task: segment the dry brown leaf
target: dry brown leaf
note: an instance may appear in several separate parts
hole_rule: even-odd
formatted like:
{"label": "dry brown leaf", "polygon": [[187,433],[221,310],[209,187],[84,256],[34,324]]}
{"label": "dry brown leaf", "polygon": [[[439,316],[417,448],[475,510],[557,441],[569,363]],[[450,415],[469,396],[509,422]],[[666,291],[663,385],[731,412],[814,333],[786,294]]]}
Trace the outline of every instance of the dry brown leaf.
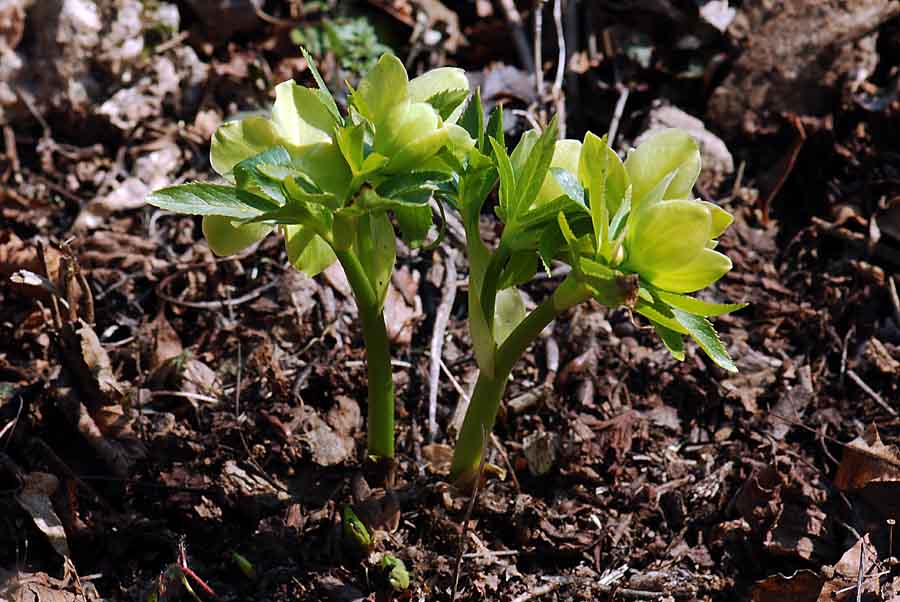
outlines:
{"label": "dry brown leaf", "polygon": [[838,468],[834,482],[837,487],[843,491],[858,491],[870,484],[875,483],[890,484],[900,489],[900,454],[895,446],[885,445],[881,440],[875,424],[868,427],[863,435],[853,440],[845,447],[841,463]]}

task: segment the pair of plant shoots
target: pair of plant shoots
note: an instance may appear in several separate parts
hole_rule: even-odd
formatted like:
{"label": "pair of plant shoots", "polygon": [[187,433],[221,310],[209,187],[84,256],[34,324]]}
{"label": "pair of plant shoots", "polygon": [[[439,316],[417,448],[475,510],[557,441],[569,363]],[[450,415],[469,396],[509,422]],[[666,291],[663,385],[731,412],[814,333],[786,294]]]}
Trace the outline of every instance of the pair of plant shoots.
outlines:
{"label": "pair of plant shoots", "polygon": [[[583,141],[558,140],[555,118],[543,131],[531,130],[508,153],[500,106],[486,120],[478,90],[472,95],[462,69],[437,68],[411,80],[399,59],[386,54],[349,94],[348,112],[342,113],[307,55],[318,89],[302,87],[290,81],[278,85],[271,117],[253,116],[221,125],[211,141],[211,165],[226,183],[190,183],[153,192],[147,202],[165,210],[203,216],[203,231],[213,252],[222,256],[239,252],[276,229],[283,233],[289,260],[297,270],[313,277],[337,260],[344,269],[357,303],[368,359],[368,455],[386,460],[394,457],[394,395],[390,348],[382,311],[396,256],[395,224],[403,240],[412,247],[424,245],[433,225],[432,198],[442,213],[446,204],[460,214],[466,231],[469,268],[468,320],[479,376],[454,451],[450,477],[462,485],[474,482],[512,367],[546,326],[567,309],[592,298],[609,307],[625,306],[647,318],[673,356],[684,359],[684,335],[690,336],[715,363],[729,372],[737,370],[707,318],[738,310],[744,305],[709,303],[687,295],[714,283],[733,267],[729,259],[715,250],[717,237],[731,224],[732,215],[716,205],[692,198],[692,187],[702,167],[697,144],[686,132],[673,129],[659,132],[621,160],[604,139],[588,132]],[[557,260],[572,268],[553,293],[529,313],[518,288]],[[495,213],[504,226],[497,248],[490,249],[479,236],[479,217],[499,181]]]}

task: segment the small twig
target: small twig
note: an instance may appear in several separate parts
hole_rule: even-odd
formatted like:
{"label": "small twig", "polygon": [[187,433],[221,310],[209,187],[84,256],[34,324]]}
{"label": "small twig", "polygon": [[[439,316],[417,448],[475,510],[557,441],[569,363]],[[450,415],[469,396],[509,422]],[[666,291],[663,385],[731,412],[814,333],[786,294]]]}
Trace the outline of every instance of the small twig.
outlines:
{"label": "small twig", "polygon": [[619,91],[619,97],[616,104],[610,125],[608,135],[608,143],[612,149],[614,147],[614,142],[622,115],[623,115],[625,106],[630,93],[629,87],[623,84],[617,84],[616,86]]}
{"label": "small twig", "polygon": [[491,439],[493,444],[503,460],[517,493],[521,493],[521,487],[511,462],[505,448],[496,436],[492,432]]}
{"label": "small twig", "polygon": [[891,276],[888,280],[890,298],[894,309],[895,320],[899,326],[900,324],[900,296],[898,296],[898,292],[895,277]]}
{"label": "small twig", "polygon": [[566,136],[566,105],[565,96],[562,90],[562,86],[567,64],[567,56],[565,36],[562,19],[562,0],[554,0],[553,13],[554,23],[557,36],[558,50],[558,59],[556,73],[552,89],[552,96],[554,100],[558,121],[559,137],[563,140]]}
{"label": "small twig", "polygon": [[534,3],[534,70],[533,74],[537,101],[540,102],[543,97],[543,76],[542,53],[543,7],[544,0],[535,0]]}
{"label": "small twig", "polygon": [[190,36],[190,31],[185,30],[172,37],[172,38],[158,45],[154,49],[154,53],[159,54],[163,53],[180,45]]}
{"label": "small twig", "polygon": [[446,249],[444,288],[441,301],[437,310],[431,342],[430,349],[428,416],[428,436],[429,442],[433,441],[437,433],[437,400],[439,391],[441,362],[444,338],[457,291],[457,275],[455,262],[456,251],[452,249]]}
{"label": "small twig", "polygon": [[13,420],[3,427],[0,431],[0,440],[8,433],[10,433],[10,435],[3,447],[4,452],[7,450],[12,439],[12,434],[20,418],[24,405],[24,397],[19,393],[19,406],[16,415]]}
{"label": "small twig", "polygon": [[854,370],[848,369],[846,373],[855,383],[877,403],[889,413],[893,416],[898,416],[898,412],[893,408],[875,391],[867,384],[862,379]]}
{"label": "small twig", "polygon": [[[460,534],[458,551],[454,571],[454,580],[451,598],[451,602],[456,602],[459,580],[463,557],[465,550],[469,525],[474,508],[476,500],[480,490],[486,459],[486,453],[482,452],[473,492],[468,505]],[[485,450],[487,443],[487,434],[482,427],[482,450]]]}
{"label": "small twig", "polygon": [[[55,330],[61,330],[63,325],[58,299],[56,295],[51,294],[51,313],[54,324]],[[45,247],[43,241],[38,241],[37,246],[38,256],[45,275],[48,280],[58,287],[58,282],[54,282],[51,278],[49,268],[46,257]]]}
{"label": "small twig", "polygon": [[271,282],[252,290],[244,295],[223,301],[184,301],[171,296],[165,291],[169,283],[183,272],[176,272],[166,278],[157,286],[157,295],[162,299],[170,303],[181,306],[198,309],[215,310],[219,310],[226,307],[236,306],[253,300],[259,297],[265,292],[275,287],[278,283],[279,279],[277,278]]}

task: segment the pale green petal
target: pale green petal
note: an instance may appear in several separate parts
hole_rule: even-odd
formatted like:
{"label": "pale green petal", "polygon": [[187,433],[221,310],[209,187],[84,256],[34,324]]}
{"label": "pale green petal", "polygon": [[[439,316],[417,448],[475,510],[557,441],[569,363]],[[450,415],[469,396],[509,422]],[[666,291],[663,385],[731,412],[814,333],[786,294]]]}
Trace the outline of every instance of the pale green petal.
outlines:
{"label": "pale green petal", "polygon": [[219,174],[224,176],[230,174],[236,164],[245,159],[255,155],[278,143],[278,133],[270,120],[259,116],[251,116],[239,121],[233,121],[222,124],[217,129],[211,141],[210,160],[213,169]]}
{"label": "pale green petal", "polygon": [[[573,174],[578,174],[582,145],[579,140],[564,139],[556,142],[550,166],[563,169]],[[549,170],[536,197],[535,205],[551,201],[565,193],[554,175]]]}
{"label": "pale green petal", "polygon": [[441,123],[440,117],[431,105],[423,102],[400,104],[392,109],[381,130],[376,130],[374,148],[375,152],[391,157],[405,146],[414,142],[419,139],[429,135],[440,127]]}
{"label": "pale green petal", "polygon": [[[412,102],[424,102],[435,95],[445,91],[462,89],[469,90],[470,85],[463,69],[452,67],[444,67],[433,69],[409,81],[409,97]],[[446,122],[455,124],[465,107],[465,103],[461,103],[451,114]]]}
{"label": "pale green petal", "polygon": [[211,215],[205,215],[202,221],[202,230],[212,252],[219,256],[226,256],[235,254],[249,247],[263,238],[273,229],[270,225],[256,223],[233,226],[234,218],[225,216]]}
{"label": "pale green petal", "polygon": [[330,245],[310,229],[301,225],[286,225],[284,229],[285,240],[289,261],[299,271],[310,277],[317,275],[336,261],[336,257]]}
{"label": "pale green petal", "polygon": [[717,238],[730,226],[734,219],[731,214],[716,204],[703,201],[697,201],[701,202],[711,211],[712,221],[710,236],[712,238]]}
{"label": "pale green petal", "polygon": [[333,194],[339,199],[343,200],[348,193],[352,176],[350,168],[336,144],[330,143],[318,143],[305,146],[297,150],[297,155],[294,162],[296,167],[310,177],[315,184],[325,192]]}
{"label": "pale green petal", "polygon": [[606,161],[608,173],[607,174],[605,191],[607,206],[610,215],[614,215],[622,201],[629,183],[629,177],[624,165],[616,152],[611,149],[602,139],[589,131],[585,136],[577,172],[578,178],[586,188],[591,188],[593,180],[602,176],[602,164]]}
{"label": "pale green petal", "polygon": [[624,164],[633,187],[632,199],[635,207],[639,206],[644,197],[669,173],[676,172],[675,176],[663,195],[663,199],[689,198],[693,184],[700,171],[700,155],[697,143],[688,133],[677,129],[665,129],[654,135],[629,154]]}
{"label": "pale green petal", "polygon": [[395,56],[386,54],[381,57],[376,65],[362,80],[357,89],[357,94],[361,102],[359,108],[362,114],[374,124],[376,129],[386,120],[391,109],[408,101],[409,93],[409,82],[406,70],[402,62]]}
{"label": "pale green petal", "polygon": [[329,142],[336,123],[334,117],[322,102],[316,90],[298,85],[290,79],[276,86],[276,99],[272,112],[273,121],[284,141],[292,145],[297,146],[321,142]]}
{"label": "pale green petal", "polygon": [[449,141],[448,128],[442,127],[403,147],[394,156],[384,169],[385,173],[398,173],[412,169],[421,169],[428,159],[436,155]]}
{"label": "pale green petal", "polygon": [[691,293],[702,289],[717,281],[732,269],[732,262],[728,257],[716,251],[706,248],[689,263],[682,268],[676,271],[659,273],[652,276],[649,280],[653,285],[664,290],[679,293]]}
{"label": "pale green petal", "polygon": [[445,122],[444,125],[448,132],[448,137],[449,145],[454,152],[459,152],[464,153],[475,146],[475,141],[464,128],[454,123]]}
{"label": "pale green petal", "polygon": [[711,217],[710,212],[702,203],[684,200],[663,201],[641,211],[630,228],[627,236],[628,254],[626,261],[629,267],[645,277],[680,269],[694,259],[705,247],[710,237]]}

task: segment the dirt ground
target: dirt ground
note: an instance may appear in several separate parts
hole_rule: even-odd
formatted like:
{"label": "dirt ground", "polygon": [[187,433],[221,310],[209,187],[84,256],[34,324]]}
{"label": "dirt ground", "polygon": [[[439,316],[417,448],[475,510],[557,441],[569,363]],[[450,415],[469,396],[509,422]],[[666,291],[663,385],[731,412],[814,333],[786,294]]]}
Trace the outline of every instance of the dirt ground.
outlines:
{"label": "dirt ground", "polygon": [[[614,1],[371,0],[364,2],[249,0],[7,0],[0,3],[0,452],[0,600],[457,600],[900,601],[900,452],[900,300],[900,3],[893,0]],[[563,109],[567,137],[615,129],[614,147],[627,150],[647,128],[674,126],[689,128],[702,144],[705,168],[695,192],[734,211],[737,221],[720,242],[736,268],[708,292],[709,298],[750,304],[716,324],[741,372],[724,373],[692,346],[684,363],[672,360],[641,318],[588,302],[557,321],[517,366],[494,435],[482,486],[474,501],[445,481],[457,405],[474,383],[476,369],[464,320],[467,267],[452,219],[442,246],[429,252],[401,249],[386,309],[396,358],[398,469],[393,489],[367,491],[363,475],[366,355],[346,279],[336,266],[312,280],[292,271],[275,236],[235,258],[214,258],[203,240],[198,219],[161,212],[143,203],[147,191],[192,179],[211,179],[208,138],[224,118],[269,107],[274,84],[289,78],[312,83],[297,44],[308,46],[331,86],[355,80],[385,48],[397,53],[413,73],[448,63],[465,67],[489,105],[505,104],[510,137]],[[340,509],[353,500],[367,504],[379,523],[372,558],[355,557],[342,544]],[[440,304],[451,306],[442,354],[435,437],[428,433],[429,350]],[[392,593],[377,559],[386,552],[403,559],[412,577],[408,590]],[[534,79],[535,5],[542,5],[538,58],[546,76],[539,92]],[[528,285],[530,299],[541,300],[558,273]],[[485,212],[483,235],[497,239],[496,220]]]}

